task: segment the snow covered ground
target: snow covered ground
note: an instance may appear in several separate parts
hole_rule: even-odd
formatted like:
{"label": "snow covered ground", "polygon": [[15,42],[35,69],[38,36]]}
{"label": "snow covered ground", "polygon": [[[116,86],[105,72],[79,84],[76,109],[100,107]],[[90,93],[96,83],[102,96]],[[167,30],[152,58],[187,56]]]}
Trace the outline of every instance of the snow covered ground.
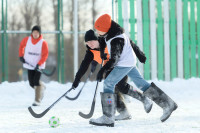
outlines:
{"label": "snow covered ground", "polygon": [[[27,108],[32,104],[34,97],[34,90],[28,86],[28,82],[16,82],[12,83],[4,82],[0,84],[0,133],[70,133],[80,133],[78,132],[87,133],[106,133],[104,132],[113,133],[152,133],[200,133],[200,79],[196,78],[193,78],[188,80],[176,79],[170,82],[158,81],[157,80],[153,81],[155,83],[167,93],[170,97],[176,101],[179,107],[166,122],[162,123],[159,120],[163,110],[154,103],[153,107],[150,113],[146,114],[141,103],[137,100],[130,98],[131,102],[127,104],[132,116],[131,120],[115,122],[115,127],[103,127],[93,126],[89,124],[89,120],[81,118],[78,114],[79,111],[85,113],[89,112],[94,92],[96,84],[96,82],[88,82],[80,96],[76,101],[70,101],[64,98],[58,103],[42,118],[36,118],[32,117]],[[45,83],[47,88],[43,102],[40,107],[33,107],[34,112],[40,113],[48,107],[71,87],[71,83],[63,84],[56,82]],[[93,117],[96,118],[102,115],[99,92],[102,91],[102,81],[99,87],[94,115]],[[51,128],[48,123],[48,120],[53,116],[59,117],[61,125],[56,128]],[[73,90],[67,95],[71,96],[75,96],[78,91],[83,84],[82,82],[77,90]]]}

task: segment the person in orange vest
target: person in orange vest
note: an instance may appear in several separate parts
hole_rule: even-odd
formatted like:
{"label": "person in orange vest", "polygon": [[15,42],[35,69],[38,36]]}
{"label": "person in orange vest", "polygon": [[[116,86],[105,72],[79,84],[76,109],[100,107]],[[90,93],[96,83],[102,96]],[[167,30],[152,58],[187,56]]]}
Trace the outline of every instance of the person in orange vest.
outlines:
{"label": "person in orange vest", "polygon": [[35,106],[39,106],[43,98],[44,94],[45,87],[43,83],[40,81],[41,73],[38,71],[36,70],[41,69],[45,69],[45,63],[48,57],[48,46],[47,42],[43,39],[43,37],[41,33],[41,27],[37,25],[32,28],[32,30],[31,35],[24,38],[23,39],[20,44],[19,51],[19,56],[20,60],[23,64],[23,67],[27,69],[28,71],[28,80],[31,87],[35,89],[35,100],[33,104],[31,105]]}
{"label": "person in orange vest", "polygon": [[[88,30],[85,35],[85,41],[87,50],[84,58],[77,73],[76,74],[75,79],[72,85],[73,88],[76,88],[79,84],[80,81],[82,77],[86,72],[90,64],[92,64],[91,69],[94,73],[95,67],[96,69],[97,64],[101,64],[102,60],[100,56],[99,42],[98,39],[93,30]],[[120,114],[115,117],[115,120],[122,120],[131,119],[131,116],[128,110],[124,101],[124,98],[122,94],[127,93],[127,91],[129,91],[132,86],[127,83],[127,81],[128,77],[126,76],[116,85],[115,90],[116,95],[117,93],[117,110],[119,113]],[[143,94],[136,90],[135,89],[131,96],[136,99],[142,102],[144,106],[145,111],[148,113],[149,113],[152,107],[152,103],[151,100],[144,96]],[[143,52],[131,41],[132,46],[136,53],[138,53],[138,59],[143,63],[145,63],[146,58]],[[106,57],[107,58],[104,62],[104,66],[109,60],[109,56],[108,51],[109,50],[105,49]],[[106,72],[106,77],[108,76],[112,69],[110,69],[110,70]]]}
{"label": "person in orange vest", "polygon": [[[138,69],[136,64],[137,62],[136,56],[137,56],[136,52],[131,48],[130,40],[128,36],[124,33],[124,29],[121,26],[111,19],[111,16],[107,14],[103,14],[96,20],[94,26],[97,31],[98,35],[102,38],[100,42],[100,49],[101,57],[104,58],[104,50],[107,48],[109,52],[110,56],[109,60],[99,71],[97,75],[97,81],[102,81],[104,73],[105,73],[112,68],[112,70],[109,75],[105,79],[103,85],[103,91],[101,94],[102,109],[103,115],[96,119],[91,119],[89,122],[90,124],[100,126],[109,126],[113,127],[115,122],[115,87],[118,82],[124,78],[127,74],[137,87],[139,89],[143,92],[143,95],[149,98],[155,102],[159,106],[163,109],[163,114],[160,118],[161,122],[166,121],[170,116],[173,111],[177,109],[178,105],[164,92],[157,86],[153,82],[149,83],[143,78]],[[135,92],[133,88],[127,92],[127,95],[131,95]]]}

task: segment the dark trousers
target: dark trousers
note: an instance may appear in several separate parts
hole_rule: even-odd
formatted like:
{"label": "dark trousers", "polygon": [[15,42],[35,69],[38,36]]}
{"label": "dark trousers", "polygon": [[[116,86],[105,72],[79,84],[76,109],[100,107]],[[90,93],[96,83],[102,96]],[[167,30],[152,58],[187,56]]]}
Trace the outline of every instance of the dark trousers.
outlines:
{"label": "dark trousers", "polygon": [[28,78],[30,86],[34,88],[34,86],[40,86],[39,80],[40,82],[41,73],[37,71],[33,70],[28,70]]}

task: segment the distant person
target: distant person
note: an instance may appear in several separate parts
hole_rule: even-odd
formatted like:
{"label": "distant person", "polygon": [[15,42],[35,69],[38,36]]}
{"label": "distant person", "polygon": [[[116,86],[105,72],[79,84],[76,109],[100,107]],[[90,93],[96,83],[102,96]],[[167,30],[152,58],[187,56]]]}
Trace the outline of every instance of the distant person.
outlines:
{"label": "distant person", "polygon": [[103,92],[101,93],[101,97],[103,116],[96,119],[91,119],[90,124],[101,126],[114,126],[115,118],[115,93],[114,95],[115,90],[115,86],[124,76],[128,75],[135,84],[143,93],[143,95],[149,98],[155,102],[159,106],[163,109],[163,114],[160,119],[163,122],[167,120],[170,116],[173,111],[177,109],[177,104],[165,93],[158,87],[153,83],[149,83],[143,78],[138,69],[136,65],[137,60],[136,59],[136,54],[131,47],[130,40],[124,32],[123,28],[118,24],[112,20],[110,15],[104,14],[97,19],[94,26],[98,33],[101,38],[100,49],[101,57],[104,58],[104,53],[105,48],[107,48],[110,56],[109,60],[100,70],[97,75],[97,81],[101,81],[105,72],[113,68],[109,75],[105,78],[103,86]]}
{"label": "distant person", "polygon": [[[136,90],[130,85],[127,82],[128,77],[125,74],[125,77],[116,85],[115,90],[117,102],[116,103],[116,108],[119,113],[120,114],[115,117],[115,120],[124,120],[131,119],[131,115],[128,110],[124,101],[123,95],[124,93],[142,102],[144,106],[145,111],[148,113],[149,113],[152,107],[152,101],[140,92]],[[86,51],[85,56],[81,63],[80,67],[77,73],[76,74],[75,79],[72,85],[73,89],[74,88],[78,87],[79,83],[81,80],[81,79],[88,69],[90,64],[92,64],[91,69],[92,72],[94,72],[97,64],[101,64],[102,62],[102,60],[100,56],[100,49],[99,45],[98,38],[95,34],[93,30],[88,30],[85,34],[85,42],[87,50]],[[146,59],[146,58],[143,52],[132,42],[131,43],[134,50],[137,54],[138,59],[143,63],[145,63]],[[109,60],[109,56],[107,48],[106,48],[105,52],[107,53],[106,57],[108,58],[105,60],[103,65],[105,65]],[[109,74],[112,69],[106,72],[106,76],[109,75]]]}
{"label": "distant person", "polygon": [[43,37],[41,33],[41,27],[37,25],[32,28],[31,36],[26,37],[21,41],[19,49],[19,57],[21,62],[23,63],[23,67],[27,69],[28,71],[28,78],[30,86],[35,89],[35,100],[33,104],[31,105],[35,106],[39,106],[43,98],[44,94],[45,87],[44,84],[40,81],[41,73],[38,71],[36,70],[41,69],[45,69],[45,61],[47,60],[48,56],[48,46],[47,42],[43,39]]}

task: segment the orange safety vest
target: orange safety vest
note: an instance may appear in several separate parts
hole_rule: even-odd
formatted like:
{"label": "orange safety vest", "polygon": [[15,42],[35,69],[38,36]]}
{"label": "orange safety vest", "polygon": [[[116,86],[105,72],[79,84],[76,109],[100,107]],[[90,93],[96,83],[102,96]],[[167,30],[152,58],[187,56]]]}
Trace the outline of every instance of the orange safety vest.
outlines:
{"label": "orange safety vest", "polygon": [[[100,51],[90,49],[90,50],[93,54],[94,55],[94,59],[92,60],[94,60],[100,64],[101,64],[102,60],[100,56]],[[108,62],[106,61],[110,61],[109,60],[110,55],[109,55],[107,47],[105,49],[105,53],[107,54],[107,58],[104,62],[103,65],[104,65]]]}

